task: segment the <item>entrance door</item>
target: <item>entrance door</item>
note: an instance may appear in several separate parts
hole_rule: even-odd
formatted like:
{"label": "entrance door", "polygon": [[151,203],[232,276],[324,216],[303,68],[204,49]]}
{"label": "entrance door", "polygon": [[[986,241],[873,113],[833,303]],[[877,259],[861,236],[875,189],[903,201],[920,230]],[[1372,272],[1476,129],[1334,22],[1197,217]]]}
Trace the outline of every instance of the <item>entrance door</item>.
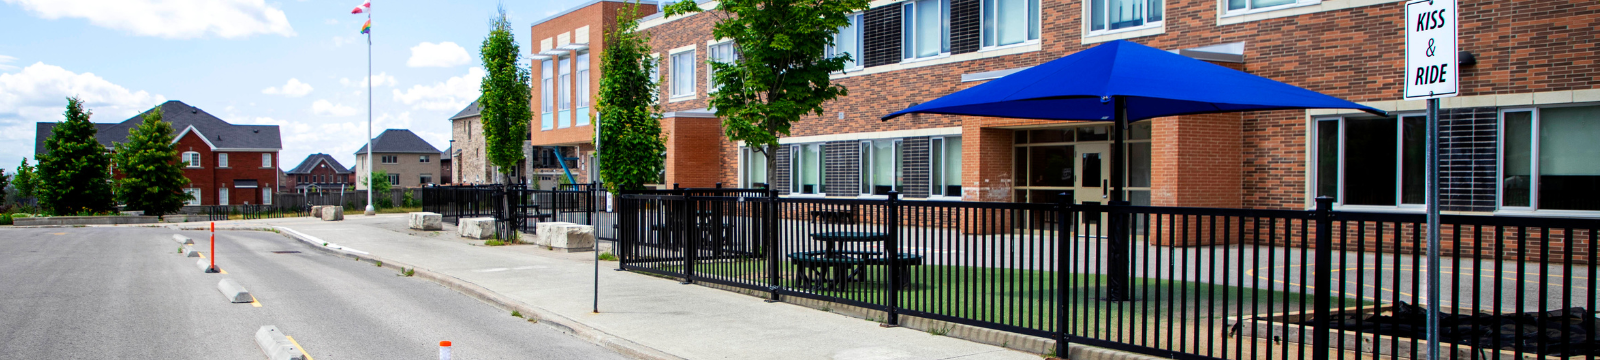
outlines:
{"label": "entrance door", "polygon": [[1077,175],[1073,185],[1075,189],[1074,194],[1077,203],[1094,202],[1105,204],[1109,201],[1108,183],[1110,166],[1109,144],[1099,143],[1077,144],[1076,174]]}

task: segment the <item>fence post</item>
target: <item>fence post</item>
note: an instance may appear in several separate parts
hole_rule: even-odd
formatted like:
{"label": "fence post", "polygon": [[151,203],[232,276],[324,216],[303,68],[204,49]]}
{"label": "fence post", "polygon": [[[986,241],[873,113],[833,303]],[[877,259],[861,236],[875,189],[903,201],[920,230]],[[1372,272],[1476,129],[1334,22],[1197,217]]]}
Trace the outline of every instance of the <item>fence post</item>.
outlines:
{"label": "fence post", "polygon": [[1327,360],[1329,356],[1330,337],[1329,320],[1331,309],[1332,232],[1332,206],[1333,198],[1326,196],[1320,196],[1315,199],[1316,203],[1316,209],[1313,215],[1317,224],[1316,233],[1314,288],[1314,323],[1315,329],[1312,349],[1314,349],[1312,360]]}
{"label": "fence post", "polygon": [[1067,279],[1068,275],[1064,270],[1062,265],[1066,262],[1071,261],[1069,250],[1073,238],[1069,232],[1071,228],[1071,219],[1070,212],[1074,210],[1072,206],[1071,197],[1063,192],[1058,195],[1056,231],[1056,250],[1057,254],[1052,271],[1055,276],[1055,302],[1056,307],[1055,328],[1055,358],[1066,359],[1068,346],[1066,334],[1070,318],[1067,305],[1068,300],[1067,289],[1068,283]]}
{"label": "fence post", "polygon": [[762,233],[763,248],[767,259],[767,271],[770,296],[767,302],[776,302],[781,301],[780,294],[780,281],[778,268],[779,260],[779,251],[778,246],[779,242],[777,229],[779,210],[778,191],[768,188],[764,191],[768,200],[763,210]]}
{"label": "fence post", "polygon": [[698,229],[698,220],[695,205],[687,192],[680,192],[682,198],[680,207],[681,211],[679,218],[682,223],[678,230],[679,234],[678,239],[683,242],[685,264],[682,284],[692,284],[695,273],[695,265],[697,258],[698,246],[697,248],[698,239],[694,236]]}
{"label": "fence post", "polygon": [[885,251],[888,263],[888,291],[886,299],[886,320],[883,327],[898,327],[898,295],[901,283],[900,274],[903,270],[898,264],[899,256],[898,246],[899,232],[899,191],[889,191],[887,202],[887,231],[888,237],[885,241]]}

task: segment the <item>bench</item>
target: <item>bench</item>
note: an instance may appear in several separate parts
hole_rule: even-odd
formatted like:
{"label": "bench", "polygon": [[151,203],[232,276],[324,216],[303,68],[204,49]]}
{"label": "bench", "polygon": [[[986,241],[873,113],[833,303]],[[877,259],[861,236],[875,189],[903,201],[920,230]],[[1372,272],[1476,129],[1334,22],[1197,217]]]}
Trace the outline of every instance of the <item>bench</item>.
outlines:
{"label": "bench", "polygon": [[826,223],[849,224],[855,223],[854,210],[850,207],[826,207],[819,210],[813,210],[808,212],[812,219],[812,223]]}
{"label": "bench", "polygon": [[866,266],[894,266],[898,271],[898,280],[902,289],[910,284],[910,266],[923,265],[923,256],[918,254],[900,253],[892,261],[881,252],[865,251],[807,251],[787,254],[786,257],[796,266],[798,286],[805,288],[839,290],[846,281],[865,281],[863,274]]}

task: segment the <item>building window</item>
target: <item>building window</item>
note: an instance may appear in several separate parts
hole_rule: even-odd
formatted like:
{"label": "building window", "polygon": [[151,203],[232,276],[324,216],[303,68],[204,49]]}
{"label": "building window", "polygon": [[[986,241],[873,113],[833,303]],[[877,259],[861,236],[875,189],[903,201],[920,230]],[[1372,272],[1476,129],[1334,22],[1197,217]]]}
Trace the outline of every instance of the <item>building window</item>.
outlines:
{"label": "building window", "polygon": [[218,162],[218,168],[229,168],[228,155],[226,152],[217,154]]}
{"label": "building window", "polygon": [[590,74],[589,52],[580,52],[577,56],[577,98],[576,125],[581,126],[590,124],[590,115],[589,110],[591,97],[589,88],[590,82],[589,74]]}
{"label": "building window", "polygon": [[1231,15],[1234,14],[1264,11],[1304,4],[1315,4],[1320,2],[1320,0],[1226,0],[1227,14]]}
{"label": "building window", "polygon": [[762,188],[768,186],[767,175],[767,161],[765,155],[756,149],[747,147],[741,149],[741,162],[742,166],[740,187],[747,188]]}
{"label": "building window", "polygon": [[1343,205],[1372,206],[1407,206],[1424,204],[1426,119],[1419,115],[1405,115],[1398,118],[1339,118],[1318,120],[1316,128],[1316,195],[1334,197],[1336,203]]}
{"label": "building window", "polygon": [[962,146],[960,137],[935,137],[930,140],[929,156],[930,182],[930,196],[940,196],[961,197],[961,172]]}
{"label": "building window", "polygon": [[708,46],[708,57],[706,63],[708,83],[707,88],[709,92],[719,89],[721,85],[715,81],[715,71],[713,63],[733,63],[737,58],[733,42],[729,41]]}
{"label": "building window", "polygon": [[400,174],[396,173],[392,173],[387,175],[391,186],[400,186]]}
{"label": "building window", "polygon": [[949,0],[916,0],[907,2],[902,5],[903,33],[902,39],[903,59],[920,59],[949,54]]}
{"label": "building window", "polygon": [[202,193],[201,189],[197,188],[185,188],[184,190],[185,194],[189,197],[185,202],[185,206],[198,206],[202,204]]}
{"label": "building window", "polygon": [[1595,139],[1600,139],[1600,106],[1549,108],[1507,110],[1502,113],[1500,161],[1500,208],[1510,210],[1600,210],[1600,160],[1600,149],[1594,146]]}
{"label": "building window", "polygon": [[273,168],[272,158],[272,154],[268,153],[262,153],[262,168]]}
{"label": "building window", "polygon": [[430,174],[421,174],[419,178],[419,184],[425,185],[427,184],[431,184],[432,182],[432,175]]}
{"label": "building window", "polygon": [[[554,119],[553,112],[556,95],[553,91],[554,85],[554,62],[546,59],[541,62],[540,102],[541,104],[541,130],[551,130],[554,126]],[[468,126],[466,133],[471,137],[470,122],[465,122]]]}
{"label": "building window", "polygon": [[825,175],[825,155],[822,142],[812,144],[798,144],[790,147],[791,155],[790,161],[791,189],[791,194],[824,194],[823,190]]}
{"label": "building window", "polygon": [[185,159],[186,167],[191,168],[202,168],[202,158],[199,152],[185,152],[182,157]]}
{"label": "building window", "polygon": [[1091,33],[1112,32],[1124,29],[1139,28],[1148,25],[1154,26],[1164,19],[1162,0],[1091,0],[1088,7]]}
{"label": "building window", "polygon": [[[998,47],[1038,40],[1040,36],[1039,9],[1039,0],[983,0],[981,4],[982,21],[981,30],[982,46],[986,48]],[[1108,1],[1106,0],[1091,0],[1095,1]]]}
{"label": "building window", "polygon": [[218,205],[231,205],[229,201],[229,189],[225,187],[218,189],[219,198]]}
{"label": "building window", "polygon": [[262,189],[262,196],[263,196],[261,201],[262,205],[271,205],[273,202],[273,196],[270,184],[266,184]]}
{"label": "building window", "polygon": [[[659,72],[661,65],[660,53],[651,53],[649,60],[653,66],[650,67],[649,76],[653,86],[658,86],[663,83],[660,78]],[[659,98],[660,88],[652,88],[656,90],[652,92],[652,100],[658,100]]]}
{"label": "building window", "polygon": [[558,58],[558,77],[559,99],[557,100],[558,108],[556,128],[562,128],[570,127],[572,119],[572,88],[571,59],[567,57],[563,56]]}
{"label": "building window", "polygon": [[900,162],[902,150],[902,141],[898,139],[885,139],[861,141],[860,163],[861,195],[886,195],[891,191],[901,191],[903,180],[903,171]]}
{"label": "building window", "polygon": [[857,13],[848,15],[849,24],[840,28],[834,38],[834,45],[827,47],[827,57],[849,56],[849,60],[844,63],[844,70],[862,69],[862,49],[863,29],[862,24],[863,14]]}
{"label": "building window", "polygon": [[671,65],[671,88],[670,97],[674,98],[691,97],[695,95],[695,54],[694,49],[682,52],[676,53],[670,55]]}
{"label": "building window", "polygon": [[419,158],[419,162],[422,163],[429,163],[431,158],[427,155],[420,155]]}

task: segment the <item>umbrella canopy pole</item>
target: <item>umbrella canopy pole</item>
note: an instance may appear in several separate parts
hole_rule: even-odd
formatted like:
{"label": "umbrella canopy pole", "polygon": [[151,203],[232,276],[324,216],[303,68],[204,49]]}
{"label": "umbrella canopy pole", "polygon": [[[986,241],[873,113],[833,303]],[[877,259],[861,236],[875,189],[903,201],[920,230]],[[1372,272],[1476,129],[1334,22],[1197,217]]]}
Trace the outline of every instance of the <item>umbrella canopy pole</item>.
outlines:
{"label": "umbrella canopy pole", "polygon": [[[1126,213],[1111,212],[1108,217],[1111,229],[1107,248],[1108,252],[1108,301],[1132,301],[1131,288],[1130,236]],[[1114,112],[1111,135],[1114,140],[1110,156],[1112,160],[1109,185],[1111,189],[1109,205],[1129,205],[1124,200],[1125,159],[1124,150],[1124,130],[1128,123],[1126,100],[1124,96],[1113,96]]]}

